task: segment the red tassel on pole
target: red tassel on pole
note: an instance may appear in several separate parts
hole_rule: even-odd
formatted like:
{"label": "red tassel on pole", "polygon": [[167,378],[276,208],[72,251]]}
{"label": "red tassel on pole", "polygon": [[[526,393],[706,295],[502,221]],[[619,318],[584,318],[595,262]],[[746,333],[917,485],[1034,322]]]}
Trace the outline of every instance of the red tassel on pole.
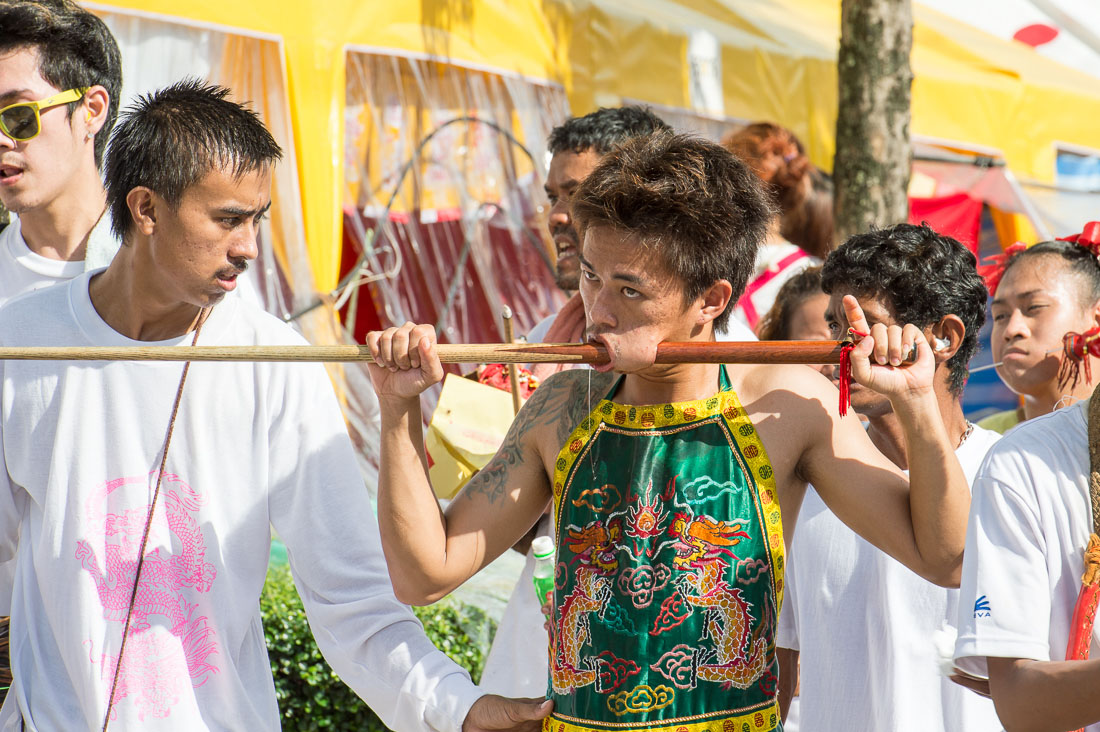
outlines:
{"label": "red tassel on pole", "polygon": [[1100,327],[1095,327],[1082,334],[1071,332],[1065,334],[1063,338],[1063,351],[1058,376],[1058,383],[1060,388],[1075,388],[1080,378],[1080,373],[1083,366],[1086,384],[1091,384],[1091,367],[1090,356],[1100,357]]}
{"label": "red tassel on pole", "polygon": [[[849,340],[842,345],[839,360],[839,368],[838,385],[840,393],[838,410],[841,417],[846,416],[850,405],[850,396],[852,376],[850,354],[855,345],[854,341]],[[849,328],[849,336],[867,337],[869,334]]]}
{"label": "red tassel on pole", "polygon": [[1094,623],[1100,598],[1100,538],[1094,533],[1090,537],[1084,556],[1085,564],[1085,571],[1082,577],[1082,584],[1071,620],[1070,635],[1065,656],[1066,660],[1088,660],[1092,640]]}

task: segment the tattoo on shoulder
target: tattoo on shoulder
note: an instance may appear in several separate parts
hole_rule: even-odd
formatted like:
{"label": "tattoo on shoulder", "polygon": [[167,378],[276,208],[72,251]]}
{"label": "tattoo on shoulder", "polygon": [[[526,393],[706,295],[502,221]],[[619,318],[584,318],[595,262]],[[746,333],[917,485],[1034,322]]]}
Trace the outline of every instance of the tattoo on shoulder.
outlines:
{"label": "tattoo on shoulder", "polygon": [[484,498],[493,504],[502,497],[507,489],[510,473],[535,455],[529,444],[538,429],[554,429],[557,444],[563,444],[568,437],[588,412],[603,396],[610,385],[612,375],[595,373],[587,370],[571,370],[556,374],[541,384],[516,417],[496,455],[467,485],[462,495],[467,498]]}

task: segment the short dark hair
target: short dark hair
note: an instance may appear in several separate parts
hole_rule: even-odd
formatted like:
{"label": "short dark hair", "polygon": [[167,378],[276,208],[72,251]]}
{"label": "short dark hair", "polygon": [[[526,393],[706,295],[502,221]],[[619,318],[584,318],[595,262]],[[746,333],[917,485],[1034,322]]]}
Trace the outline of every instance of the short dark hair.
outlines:
{"label": "short dark hair", "polygon": [[734,292],[728,307],[715,321],[715,330],[723,332],[732,309],[753,271],[757,252],[765,237],[768,224],[774,214],[761,182],[748,166],[722,146],[695,136],[659,132],[626,140],[606,155],[578,188],[571,203],[579,234],[589,227],[606,227],[636,235],[643,244],[656,248],[673,273],[685,282],[685,303],[699,297],[718,280],[729,280]]}
{"label": "short dark hair", "polygon": [[113,232],[121,241],[126,239],[132,220],[126,199],[130,191],[139,186],[148,187],[174,206],[178,205],[185,191],[216,168],[230,168],[235,176],[258,170],[281,159],[282,151],[256,114],[248,108],[227,99],[230,90],[193,79],[188,79],[142,97],[126,110],[110,142],[106,163],[105,178]]}
{"label": "short dark hair", "polygon": [[551,131],[547,147],[551,154],[569,151],[577,153],[592,150],[600,155],[605,155],[617,145],[627,139],[660,131],[671,131],[671,127],[646,107],[628,105],[615,108],[601,108],[585,116],[572,118]]}
{"label": "short dark hair", "polygon": [[953,394],[960,394],[967,380],[969,362],[978,350],[978,333],[985,320],[988,291],[976,268],[976,258],[966,247],[953,238],[938,233],[923,222],[919,225],[902,224],[853,236],[827,256],[822,271],[822,289],[830,295],[837,291],[846,291],[861,297],[879,298],[888,303],[899,323],[911,323],[921,328],[929,327],[951,313],[960,318],[965,327],[965,336],[957,352],[947,363],[950,377],[949,388]]}
{"label": "short dark hair", "polygon": [[[101,166],[108,139],[118,114],[122,84],[121,54],[115,38],[102,20],[70,0],[0,0],[0,54],[26,47],[37,51],[39,72],[45,80],[60,91],[99,85],[106,89],[109,99],[106,121],[96,137],[94,150],[97,167]],[[81,104],[78,100],[67,105],[69,116]]]}
{"label": "short dark hair", "polygon": [[1068,271],[1080,277],[1079,295],[1081,307],[1090,307],[1100,300],[1100,261],[1088,248],[1069,241],[1054,240],[1037,243],[1012,256],[1005,264],[1001,280],[1014,265],[1022,259],[1040,256],[1051,256],[1060,258]]}
{"label": "short dark hair", "polygon": [[791,319],[800,305],[812,296],[823,294],[821,272],[821,267],[810,267],[789,278],[780,288],[772,306],[759,322],[757,334],[760,340],[789,340],[790,336]]}

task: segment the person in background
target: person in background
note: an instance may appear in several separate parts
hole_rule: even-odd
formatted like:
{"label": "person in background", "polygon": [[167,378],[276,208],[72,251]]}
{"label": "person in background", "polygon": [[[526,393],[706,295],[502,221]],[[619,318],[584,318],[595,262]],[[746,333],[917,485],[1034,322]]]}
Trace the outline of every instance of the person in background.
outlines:
{"label": "person in background", "polygon": [[806,251],[809,255],[822,261],[835,248],[834,189],[832,178],[822,170],[814,166],[810,172],[811,185],[809,194],[802,203],[782,217],[780,234],[789,241]]}
{"label": "person in background", "polygon": [[556,285],[570,296],[570,300],[561,310],[537,324],[528,335],[529,342],[574,342],[582,337],[584,325],[583,314],[578,295],[580,272],[578,235],[572,218],[571,203],[573,193],[606,154],[625,139],[671,128],[648,108],[632,105],[604,108],[583,116],[572,118],[551,130],[546,146],[551,157],[544,190],[550,203],[548,226],[557,256],[555,264]]}
{"label": "person in background", "polygon": [[[965,549],[958,615],[959,631],[954,660],[963,675],[959,682],[991,696],[1006,730],[1100,730],[1100,660],[1095,652],[1100,625],[1093,624],[1095,602],[1075,618],[1079,594],[1097,568],[1096,503],[1100,495],[1100,394],[1059,389],[1080,401],[1053,411],[1049,386],[1045,413],[1040,413],[1039,388],[1025,392],[1025,421],[1007,433],[991,451],[975,483]],[[1001,351],[1016,388],[1023,386],[1030,369],[1037,385],[1051,372],[1044,349],[1068,331],[1084,332],[1100,324],[1096,303],[1100,282],[1100,224],[1093,222],[1075,240],[1038,244],[1010,258],[994,300],[994,318],[1000,317]],[[1072,645],[1095,649],[1089,661],[1069,652]]]}
{"label": "person in background", "polygon": [[[21,294],[64,281],[109,262],[118,246],[105,216],[106,196],[100,173],[104,150],[117,115],[122,85],[121,55],[115,38],[99,18],[69,0],[0,0],[0,204],[15,215],[7,226],[0,227],[0,305]],[[14,564],[0,562],[0,620],[5,626],[10,611]],[[0,656],[0,667],[7,669],[8,656]]]}
{"label": "person in background", "polygon": [[[756,334],[760,340],[829,340],[833,338],[825,317],[830,298],[821,288],[821,267],[810,267],[787,280],[780,289],[771,308],[760,320]],[[826,365],[814,366],[824,374],[830,375],[833,367]]]}
{"label": "person in background", "polygon": [[[989,268],[988,280],[993,298],[991,306],[992,326],[991,349],[998,376],[1022,400],[1019,408],[991,415],[980,421],[979,425],[1002,433],[1019,423],[1050,412],[1059,407],[1088,397],[1093,389],[1083,378],[1075,384],[1060,384],[1059,375],[1063,338],[1068,331],[1082,333],[1100,323],[1100,265],[1090,249],[1070,241],[1047,241],[1025,248],[1021,245],[1010,248],[1003,257],[1003,262]],[[1093,373],[1100,367],[1100,359],[1090,357]]]}
{"label": "person in background", "polygon": [[0,0],[0,203],[17,217],[0,234],[0,303],[29,290],[71,279],[85,270],[107,265],[118,246],[105,218],[106,196],[100,173],[105,148],[118,111],[122,84],[120,52],[116,41],[101,19],[69,0]]}
{"label": "person in background", "polygon": [[[958,591],[931,584],[860,537],[832,513],[812,487],[807,490],[787,566],[786,600],[780,614],[778,637],[782,702],[790,699],[797,684],[800,716],[816,732],[1000,732],[992,704],[954,684],[940,669],[940,651],[935,640],[943,625],[955,623]],[[925,226],[900,225],[856,236],[828,256],[821,272],[822,287],[830,299],[826,315],[833,338],[844,338],[850,326],[841,303],[845,296],[857,297],[869,323],[894,324],[908,321],[922,328],[933,348],[935,359],[934,391],[949,439],[969,483],[998,435],[970,424],[963,415],[960,399],[985,315],[987,291],[975,267],[975,258],[962,244]],[[874,445],[900,469],[908,470],[912,461],[890,401],[867,388],[852,386],[852,408],[869,419],[867,433]]]}
{"label": "person in background", "polygon": [[[733,319],[742,322],[755,332],[759,320],[770,308],[782,284],[799,272],[820,262],[784,236],[784,225],[797,211],[802,222],[811,218],[803,208],[813,192],[812,174],[813,165],[805,154],[802,144],[790,130],[771,122],[756,122],[735,132],[723,139],[723,145],[749,165],[771,194],[779,211],[770,224],[767,236],[757,255],[754,271],[744,292],[739,298],[733,311]],[[807,227],[802,223],[799,228],[801,234]]]}

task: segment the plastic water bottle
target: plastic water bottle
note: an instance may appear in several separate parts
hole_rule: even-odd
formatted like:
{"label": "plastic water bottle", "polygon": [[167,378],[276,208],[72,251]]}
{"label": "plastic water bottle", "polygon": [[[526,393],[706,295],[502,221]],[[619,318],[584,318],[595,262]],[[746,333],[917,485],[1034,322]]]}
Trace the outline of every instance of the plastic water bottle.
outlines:
{"label": "plastic water bottle", "polygon": [[535,564],[533,574],[533,582],[540,607],[549,601],[554,590],[555,560],[555,546],[550,536],[539,536],[532,541],[532,549],[535,559]]}

